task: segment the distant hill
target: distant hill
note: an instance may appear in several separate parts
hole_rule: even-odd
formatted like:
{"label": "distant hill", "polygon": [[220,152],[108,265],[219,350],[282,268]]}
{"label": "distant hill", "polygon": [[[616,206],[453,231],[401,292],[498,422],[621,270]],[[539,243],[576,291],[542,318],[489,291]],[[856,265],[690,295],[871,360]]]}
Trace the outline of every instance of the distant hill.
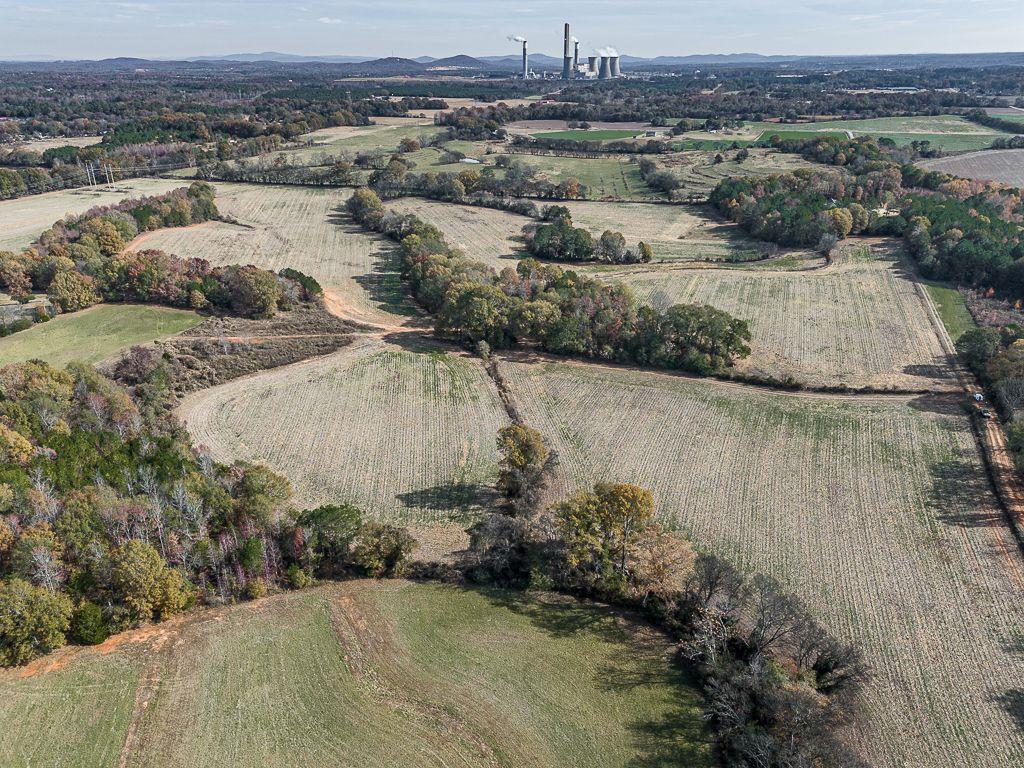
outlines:
{"label": "distant hill", "polygon": [[347,56],[339,55],[313,56],[281,53],[277,52],[263,52],[261,53],[242,53],[214,56],[189,57],[186,61],[197,62],[230,61],[237,62],[268,62],[291,63],[358,63],[368,61],[373,57],[363,56]]}

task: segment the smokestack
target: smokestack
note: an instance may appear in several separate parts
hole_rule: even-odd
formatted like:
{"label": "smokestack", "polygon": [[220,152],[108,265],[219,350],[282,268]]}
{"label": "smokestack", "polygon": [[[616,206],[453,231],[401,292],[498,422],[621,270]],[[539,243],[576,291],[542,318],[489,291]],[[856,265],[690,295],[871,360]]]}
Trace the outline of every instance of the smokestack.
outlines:
{"label": "smokestack", "polygon": [[597,74],[598,70],[598,56],[588,56],[588,70],[590,73]]}
{"label": "smokestack", "polygon": [[562,78],[564,80],[571,79],[572,57],[572,43],[569,23],[565,23],[564,29],[563,63]]}
{"label": "smokestack", "polygon": [[522,76],[524,80],[529,79],[528,47],[527,40],[523,40],[522,59]]}
{"label": "smokestack", "polygon": [[620,57],[617,55],[611,57],[611,77],[616,78],[620,77],[621,73],[620,68]]}
{"label": "smokestack", "polygon": [[602,56],[600,60],[600,68],[598,77],[601,81],[612,78],[611,57],[607,56]]}
{"label": "smokestack", "polygon": [[579,41],[574,39],[574,49],[573,64],[572,68],[574,77],[578,75],[579,69]]}

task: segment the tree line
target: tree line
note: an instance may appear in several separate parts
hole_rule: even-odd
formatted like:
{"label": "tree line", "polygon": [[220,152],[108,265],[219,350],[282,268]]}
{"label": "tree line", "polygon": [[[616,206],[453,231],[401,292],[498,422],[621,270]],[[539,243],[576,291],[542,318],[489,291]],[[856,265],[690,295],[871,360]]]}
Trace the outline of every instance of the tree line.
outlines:
{"label": "tree line", "polygon": [[21,665],[66,643],[95,644],[120,631],[146,622],[161,621],[191,606],[259,597],[276,588],[302,588],[317,578],[346,574],[380,576],[394,572],[414,547],[414,540],[404,529],[364,520],[358,508],[340,505],[300,512],[293,506],[290,482],[264,467],[247,463],[219,464],[190,443],[184,430],[167,414],[171,406],[165,360],[141,348],[126,354],[114,369],[123,386],[86,366],[73,364],[64,372],[37,361],[0,368],[0,629],[0,666]]}
{"label": "tree line", "polygon": [[498,274],[486,264],[469,259],[449,246],[440,230],[411,215],[402,216],[386,210],[376,193],[362,187],[348,201],[347,208],[357,222],[398,242],[402,272],[418,302],[435,316],[435,331],[474,345],[482,341],[491,348],[508,348],[525,342],[550,352],[710,374],[725,372],[737,359],[750,355],[748,323],[709,306],[676,305],[663,312],[638,304],[627,286],[608,284],[528,258]]}
{"label": "tree line", "polygon": [[746,575],[721,557],[705,552],[658,522],[652,493],[629,483],[602,482],[551,505],[543,503],[556,458],[539,432],[520,422],[499,431],[500,472],[498,486],[508,501],[506,511],[488,515],[470,529],[470,546],[462,566],[469,579],[480,583],[551,589],[635,609],[670,635],[677,644],[678,659],[695,672],[705,691],[705,716],[714,735],[717,756],[725,766],[830,766],[848,768],[865,764],[842,740],[842,731],[862,718],[858,697],[870,674],[859,649],[832,636],[801,602],[764,575]]}

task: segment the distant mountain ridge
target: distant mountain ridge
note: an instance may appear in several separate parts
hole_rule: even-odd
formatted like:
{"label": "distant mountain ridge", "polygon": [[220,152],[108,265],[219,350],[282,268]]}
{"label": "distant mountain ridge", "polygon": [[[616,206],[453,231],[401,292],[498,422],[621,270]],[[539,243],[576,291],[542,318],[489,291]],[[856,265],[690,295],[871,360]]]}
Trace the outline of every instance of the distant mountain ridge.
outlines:
{"label": "distant mountain ridge", "polygon": [[[518,72],[521,66],[521,55],[517,53],[476,57],[463,54],[442,58],[427,56],[411,58],[393,56],[380,58],[345,55],[302,55],[268,51],[259,53],[241,53],[191,57],[180,60],[153,60],[131,57],[119,57],[100,60],[28,60],[24,57],[0,61],[10,67],[29,66],[55,68],[70,66],[99,70],[157,69],[172,67],[200,68],[214,66],[266,66],[270,67],[309,66],[331,67],[339,76],[416,76],[440,72],[481,74]],[[754,53],[704,54],[647,58],[623,54],[621,61],[625,70],[664,71],[681,68],[756,66],[798,67],[809,70],[829,71],[842,68],[901,69],[929,66],[981,67],[986,66],[1024,66],[1024,52],[1001,53],[927,54],[836,56],[765,55]],[[537,52],[530,55],[531,70],[553,72],[561,70],[562,59]]]}

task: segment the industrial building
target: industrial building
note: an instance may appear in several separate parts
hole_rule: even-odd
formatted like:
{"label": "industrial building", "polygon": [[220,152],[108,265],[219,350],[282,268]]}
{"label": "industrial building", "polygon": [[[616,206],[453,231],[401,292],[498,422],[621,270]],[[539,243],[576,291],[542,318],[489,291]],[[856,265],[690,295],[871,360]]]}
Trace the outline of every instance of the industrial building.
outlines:
{"label": "industrial building", "polygon": [[[564,28],[561,79],[565,80],[580,79],[594,79],[603,80],[621,77],[621,62],[619,54],[614,48],[608,47],[597,49],[582,64],[580,60],[580,41],[572,36],[570,24],[565,22]],[[522,64],[521,77],[525,79],[542,78],[549,75],[538,75],[530,70],[529,61],[528,42],[525,37],[517,35],[508,39],[522,43]]]}

